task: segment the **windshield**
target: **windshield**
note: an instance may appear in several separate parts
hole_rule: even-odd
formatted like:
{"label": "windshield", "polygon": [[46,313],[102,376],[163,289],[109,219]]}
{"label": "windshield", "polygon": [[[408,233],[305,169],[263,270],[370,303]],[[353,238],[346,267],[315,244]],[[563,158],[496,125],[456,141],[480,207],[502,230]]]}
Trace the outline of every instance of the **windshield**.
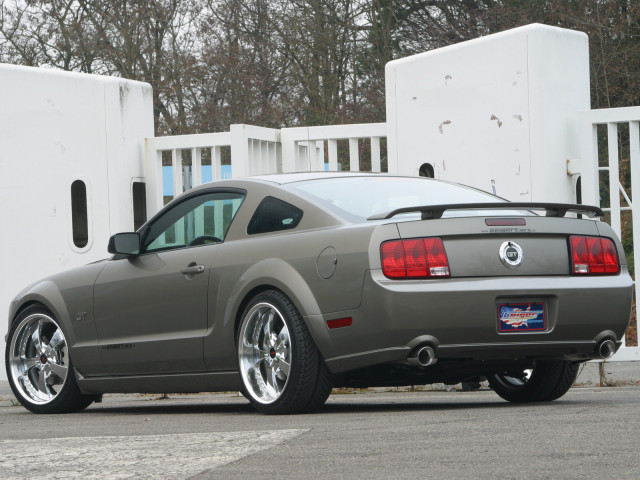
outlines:
{"label": "windshield", "polygon": [[[371,215],[406,207],[437,205],[447,204],[505,202],[505,200],[482,191],[456,184],[420,177],[393,177],[372,175],[367,177],[353,177],[318,179],[291,183],[288,187],[339,215],[352,221],[366,221]],[[449,210],[442,217],[479,216],[530,215],[531,212],[499,210],[494,211],[480,210],[467,210],[463,211]],[[420,214],[400,214],[393,219],[413,219],[420,218]]]}

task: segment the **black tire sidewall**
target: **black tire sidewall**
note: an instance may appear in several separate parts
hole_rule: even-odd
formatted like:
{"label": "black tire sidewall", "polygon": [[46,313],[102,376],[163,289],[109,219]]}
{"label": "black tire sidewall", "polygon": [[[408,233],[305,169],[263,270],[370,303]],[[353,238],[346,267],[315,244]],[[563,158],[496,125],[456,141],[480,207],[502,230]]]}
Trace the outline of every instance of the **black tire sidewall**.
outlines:
{"label": "black tire sidewall", "polygon": [[578,367],[576,363],[563,360],[547,360],[538,362],[534,368],[528,381],[519,387],[506,385],[498,374],[488,377],[491,388],[502,398],[508,401],[520,403],[552,401],[564,395],[572,385],[577,375]]}

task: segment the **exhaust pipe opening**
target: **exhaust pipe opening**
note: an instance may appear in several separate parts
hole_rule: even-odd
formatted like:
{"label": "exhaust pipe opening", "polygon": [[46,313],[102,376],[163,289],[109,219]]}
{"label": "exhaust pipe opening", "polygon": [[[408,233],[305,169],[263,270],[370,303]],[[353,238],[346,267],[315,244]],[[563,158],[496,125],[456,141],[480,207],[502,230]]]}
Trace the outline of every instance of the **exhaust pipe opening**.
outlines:
{"label": "exhaust pipe opening", "polygon": [[423,346],[416,349],[414,353],[407,358],[409,364],[423,367],[427,367],[435,364],[437,360],[434,349],[430,346]]}
{"label": "exhaust pipe opening", "polygon": [[602,359],[606,360],[611,358],[615,353],[615,344],[611,339],[606,339],[599,344],[598,350],[598,354]]}

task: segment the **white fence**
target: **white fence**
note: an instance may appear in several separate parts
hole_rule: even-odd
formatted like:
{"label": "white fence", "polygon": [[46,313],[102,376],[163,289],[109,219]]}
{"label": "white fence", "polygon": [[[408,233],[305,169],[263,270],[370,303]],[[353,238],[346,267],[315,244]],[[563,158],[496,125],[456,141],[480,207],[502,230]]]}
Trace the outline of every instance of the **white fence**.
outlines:
{"label": "white fence", "polygon": [[286,128],[281,130],[281,134],[283,157],[283,172],[324,170],[325,159],[324,142],[327,141],[327,151],[328,167],[330,171],[338,171],[338,140],[349,140],[349,161],[350,171],[360,171],[359,147],[358,143],[360,139],[369,138],[371,143],[371,172],[381,172],[380,147],[380,139],[387,136],[387,123],[377,123],[375,124],[356,124],[344,125]]}
{"label": "white fence", "polygon": [[183,151],[191,151],[191,178],[186,187],[202,185],[202,164],[203,150],[210,150],[212,180],[220,179],[223,147],[231,148],[233,171],[234,176],[245,176],[260,173],[270,173],[279,171],[281,163],[280,133],[278,130],[246,125],[231,125],[230,132],[158,137],[145,139],[146,167],[147,175],[146,188],[148,217],[154,214],[163,207],[163,152],[170,151],[173,176],[173,197],[185,191],[185,183],[183,177]]}
{"label": "white fence", "polygon": [[[620,108],[584,111],[580,113],[580,129],[582,176],[581,184],[582,190],[582,200],[584,204],[600,205],[600,172],[608,172],[610,207],[603,209],[610,212],[611,226],[620,238],[622,238],[621,211],[631,211],[634,260],[640,261],[640,208],[633,208],[633,199],[640,198],[640,107]],[[620,156],[621,146],[619,141],[620,125],[628,124],[628,145],[623,144],[624,150],[629,152],[631,198],[620,180]],[[640,360],[640,347],[629,347],[625,346],[613,357],[612,361]],[[600,166],[598,147],[600,139],[598,125],[606,125],[607,157],[606,166]],[[638,282],[635,286],[636,300],[638,297]],[[625,200],[626,206],[621,206],[621,197]]]}
{"label": "white fence", "polygon": [[[349,142],[349,163],[351,171],[360,171],[359,143],[363,138],[371,142],[371,171],[377,172],[381,171],[380,139],[386,137],[386,123],[287,128],[280,130],[241,124],[231,125],[230,132],[146,138],[147,208],[149,217],[163,207],[163,152],[171,151],[171,162],[173,174],[173,196],[182,193],[187,188],[202,184],[202,159],[204,150],[210,150],[212,180],[220,179],[222,148],[230,148],[230,161],[233,177],[273,173],[325,170],[325,141],[327,146],[328,170],[338,171],[338,141],[345,140]],[[183,151],[191,151],[190,182],[184,182]]]}

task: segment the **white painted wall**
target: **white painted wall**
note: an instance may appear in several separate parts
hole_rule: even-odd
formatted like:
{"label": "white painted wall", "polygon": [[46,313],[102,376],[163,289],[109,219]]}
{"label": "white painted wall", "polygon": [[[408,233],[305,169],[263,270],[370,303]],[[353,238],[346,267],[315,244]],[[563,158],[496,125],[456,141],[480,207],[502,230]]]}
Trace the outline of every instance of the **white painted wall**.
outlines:
{"label": "white painted wall", "polygon": [[[9,301],[26,285],[49,274],[106,257],[108,237],[114,232],[133,230],[131,182],[144,177],[144,138],[153,136],[152,90],[148,84],[108,77],[0,64],[0,265],[0,314],[2,359],[0,379],[6,379],[4,364],[4,339]],[[83,249],[76,248],[72,239],[70,186],[78,178],[87,184],[89,220],[89,244]]]}
{"label": "white painted wall", "polygon": [[416,176],[422,163],[432,163],[436,177],[466,184],[491,192],[494,186],[497,194],[513,201],[545,201],[574,202],[572,178],[567,175],[567,159],[579,158],[578,111],[590,109],[588,39],[585,33],[534,24],[390,62],[386,68],[386,88],[389,170]]}

